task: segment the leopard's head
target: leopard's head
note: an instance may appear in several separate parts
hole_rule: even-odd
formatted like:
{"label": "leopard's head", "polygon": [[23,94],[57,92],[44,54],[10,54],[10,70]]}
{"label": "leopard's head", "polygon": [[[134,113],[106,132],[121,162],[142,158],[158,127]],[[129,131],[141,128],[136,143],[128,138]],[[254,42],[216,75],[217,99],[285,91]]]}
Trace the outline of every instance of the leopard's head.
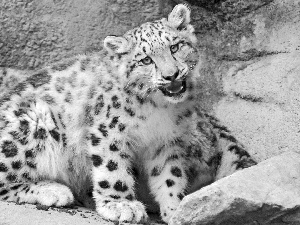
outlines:
{"label": "leopard's head", "polygon": [[195,51],[196,38],[194,34],[194,29],[190,22],[190,9],[185,5],[179,3],[172,11],[167,18],[152,22],[145,23],[135,29],[128,31],[125,35],[120,37],[112,36],[108,36],[104,41],[104,45],[110,54],[118,55],[120,60],[121,76],[123,77],[125,88],[129,88],[142,97],[151,97],[166,100],[169,102],[175,103],[184,101],[188,95],[190,84],[190,72],[191,66],[190,57]]}

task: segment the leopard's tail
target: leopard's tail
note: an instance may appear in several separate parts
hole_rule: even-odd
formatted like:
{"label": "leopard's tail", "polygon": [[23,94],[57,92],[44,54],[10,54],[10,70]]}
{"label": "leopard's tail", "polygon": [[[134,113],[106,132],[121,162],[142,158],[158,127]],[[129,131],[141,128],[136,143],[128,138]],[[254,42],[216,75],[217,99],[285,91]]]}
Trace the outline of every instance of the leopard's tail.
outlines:
{"label": "leopard's tail", "polygon": [[208,163],[216,168],[216,173],[215,180],[218,180],[235,172],[239,170],[247,168],[257,164],[257,163],[249,153],[244,145],[239,141],[237,139],[228,128],[221,123],[217,118],[207,113],[201,112],[203,116],[207,119],[211,126],[214,131],[213,133],[216,134],[217,152],[210,160]]}

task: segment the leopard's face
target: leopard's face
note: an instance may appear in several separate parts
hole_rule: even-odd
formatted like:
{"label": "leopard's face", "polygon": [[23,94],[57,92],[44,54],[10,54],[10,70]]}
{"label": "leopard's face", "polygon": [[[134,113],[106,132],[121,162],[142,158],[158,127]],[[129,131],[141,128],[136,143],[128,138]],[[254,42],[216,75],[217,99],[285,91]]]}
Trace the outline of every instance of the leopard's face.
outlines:
{"label": "leopard's face", "polygon": [[[190,18],[189,19],[190,11],[186,6],[180,4],[180,7],[175,7],[167,19],[163,19],[159,21],[144,24],[128,32],[122,37],[118,37],[119,42],[125,41],[123,48],[129,47],[127,60],[128,64],[123,68],[126,68],[126,80],[127,86],[134,86],[141,96],[156,96],[169,102],[175,103],[183,101],[188,94],[189,79],[190,73],[189,56],[196,50],[193,46],[196,40],[193,27],[189,24]],[[123,53],[126,54],[125,48]],[[111,44],[111,39],[110,42],[105,42]]]}

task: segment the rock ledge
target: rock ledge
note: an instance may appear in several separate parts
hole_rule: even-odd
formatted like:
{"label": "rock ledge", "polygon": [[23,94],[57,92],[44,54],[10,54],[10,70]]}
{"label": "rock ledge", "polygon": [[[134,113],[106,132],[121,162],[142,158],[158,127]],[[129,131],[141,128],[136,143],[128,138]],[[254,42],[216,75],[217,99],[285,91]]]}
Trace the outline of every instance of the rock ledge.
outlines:
{"label": "rock ledge", "polygon": [[300,224],[300,154],[293,152],[288,152],[262,162],[257,165],[226,177],[184,198],[174,217],[172,219],[170,224],[174,225],[185,224],[198,224],[205,225],[212,224],[216,225],[223,224],[229,225],[238,224],[248,225],[257,224]]}

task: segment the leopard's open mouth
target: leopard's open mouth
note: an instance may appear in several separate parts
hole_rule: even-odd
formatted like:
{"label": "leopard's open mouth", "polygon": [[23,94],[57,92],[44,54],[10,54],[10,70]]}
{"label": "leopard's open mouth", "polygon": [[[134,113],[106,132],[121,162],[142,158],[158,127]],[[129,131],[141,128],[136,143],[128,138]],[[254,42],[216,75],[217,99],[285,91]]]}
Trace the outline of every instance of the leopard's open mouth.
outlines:
{"label": "leopard's open mouth", "polygon": [[163,86],[160,86],[159,88],[165,96],[172,97],[177,97],[184,93],[186,90],[186,80],[176,80]]}

